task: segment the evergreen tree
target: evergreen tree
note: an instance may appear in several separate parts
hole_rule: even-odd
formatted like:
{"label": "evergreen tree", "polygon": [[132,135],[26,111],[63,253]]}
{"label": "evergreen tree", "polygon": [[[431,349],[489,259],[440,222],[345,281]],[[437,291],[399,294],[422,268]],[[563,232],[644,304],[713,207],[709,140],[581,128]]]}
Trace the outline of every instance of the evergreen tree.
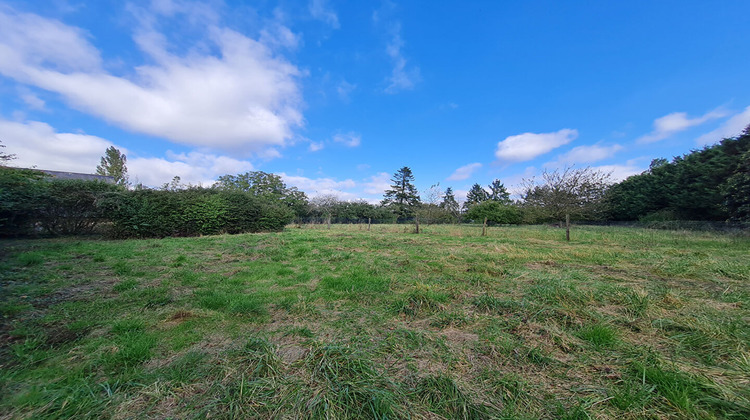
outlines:
{"label": "evergreen tree", "polygon": [[458,218],[460,213],[460,208],[455,196],[451,187],[448,187],[445,192],[442,201],[439,206],[444,209],[450,213],[454,218]]}
{"label": "evergreen tree", "polygon": [[742,170],[742,163],[748,159],[746,154],[750,148],[750,132],[747,128],[739,137],[727,138],[718,143],[675,158],[670,163],[665,159],[655,159],[648,170],[642,174],[633,176],[611,187],[607,195],[611,211],[610,217],[619,220],[635,220],[649,215],[661,218],[672,218],[686,220],[725,220],[729,218],[738,219],[734,212],[743,198],[728,191],[730,182],[742,191],[741,184],[736,184],[743,176],[733,176]]}
{"label": "evergreen tree", "polygon": [[495,179],[489,186],[489,190],[488,199],[492,201],[497,201],[506,204],[510,203],[510,194],[504,185],[499,179]]}
{"label": "evergreen tree", "polygon": [[472,206],[479,203],[489,200],[489,194],[482,188],[480,184],[475,183],[467,194],[466,200],[463,205],[464,212]]}
{"label": "evergreen tree", "polygon": [[105,154],[101,159],[101,163],[97,167],[95,172],[99,175],[110,176],[114,177],[115,184],[124,186],[128,185],[128,176],[126,164],[127,160],[126,156],[113,146],[106,149]]}
{"label": "evergreen tree", "polygon": [[386,190],[381,205],[390,207],[399,220],[410,217],[414,214],[415,209],[419,206],[421,201],[416,188],[413,184],[414,178],[411,169],[405,166],[398,170],[391,179],[392,184],[390,189]]}
{"label": "evergreen tree", "polygon": [[736,171],[727,181],[722,189],[726,198],[726,205],[731,221],[750,222],[750,150],[743,155]]}

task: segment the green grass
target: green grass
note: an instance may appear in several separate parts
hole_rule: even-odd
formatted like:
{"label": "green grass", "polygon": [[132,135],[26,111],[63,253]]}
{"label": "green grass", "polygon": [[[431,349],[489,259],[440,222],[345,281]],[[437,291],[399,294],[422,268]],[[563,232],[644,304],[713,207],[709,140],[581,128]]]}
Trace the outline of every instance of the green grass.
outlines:
{"label": "green grass", "polygon": [[576,227],[572,242],[564,242],[564,231],[548,227],[492,227],[484,237],[476,226],[424,226],[422,235],[401,225],[373,225],[371,232],[353,225],[334,225],[330,230],[314,226],[266,234],[117,241],[85,239],[1,240],[0,262],[0,418],[326,418],[349,419],[447,418],[470,419],[499,418],[750,418],[750,260],[750,238],[706,233],[601,227]]}
{"label": "green grass", "polygon": [[576,335],[581,339],[591,343],[597,350],[605,347],[610,347],[616,343],[618,338],[618,333],[613,327],[603,324],[593,324],[582,327],[578,330]]}

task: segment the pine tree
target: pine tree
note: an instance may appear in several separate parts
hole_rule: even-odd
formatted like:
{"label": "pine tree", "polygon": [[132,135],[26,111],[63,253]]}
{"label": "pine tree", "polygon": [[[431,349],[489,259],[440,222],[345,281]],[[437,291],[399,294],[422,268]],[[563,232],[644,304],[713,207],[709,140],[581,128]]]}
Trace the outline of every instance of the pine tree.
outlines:
{"label": "pine tree", "polygon": [[510,204],[510,194],[507,190],[504,185],[499,179],[495,179],[488,187],[490,191],[488,197],[489,200],[493,201],[497,201],[506,204]]}
{"label": "pine tree", "polygon": [[399,219],[409,218],[413,215],[416,208],[420,205],[421,201],[416,188],[413,184],[414,178],[411,169],[407,167],[403,167],[397,171],[391,179],[392,184],[390,189],[385,191],[384,199],[382,200],[381,205],[390,207]]}
{"label": "pine tree", "polygon": [[466,200],[463,205],[464,212],[472,206],[479,203],[489,200],[489,194],[482,188],[480,184],[475,183],[467,194]]}
{"label": "pine tree", "polygon": [[444,209],[450,213],[454,218],[458,218],[460,208],[458,203],[453,192],[452,188],[448,187],[445,192],[442,202],[440,203],[440,207]]}
{"label": "pine tree", "polygon": [[730,216],[730,220],[741,222],[750,222],[750,150],[742,156],[737,169],[733,175],[727,179],[722,189],[725,197],[725,202]]}
{"label": "pine tree", "polygon": [[101,159],[101,163],[97,166],[96,171],[97,174],[101,175],[114,177],[115,183],[119,185],[125,186],[129,183],[126,164],[127,160],[126,156],[113,146],[112,146],[105,150],[105,154]]}

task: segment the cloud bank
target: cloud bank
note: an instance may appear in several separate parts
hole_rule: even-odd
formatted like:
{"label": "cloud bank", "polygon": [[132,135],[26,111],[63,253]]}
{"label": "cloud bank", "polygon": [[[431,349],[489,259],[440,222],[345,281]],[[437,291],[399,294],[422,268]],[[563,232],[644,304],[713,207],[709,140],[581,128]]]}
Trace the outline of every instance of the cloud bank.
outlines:
{"label": "cloud bank", "polygon": [[[78,110],[99,117],[126,130],[164,138],[182,144],[251,153],[273,146],[284,146],[293,136],[292,130],[303,124],[301,93],[298,80],[301,74],[299,69],[274,52],[269,46],[235,31],[210,23],[204,27],[209,48],[195,49],[180,55],[173,53],[165,35],[148,26],[137,29],[133,38],[149,63],[134,68],[132,74],[118,75],[108,71],[99,51],[93,44],[90,36],[82,29],[30,13],[21,13],[7,7],[0,7],[0,73],[19,82],[59,94],[68,104]],[[179,9],[168,9],[175,19],[181,18]]]}

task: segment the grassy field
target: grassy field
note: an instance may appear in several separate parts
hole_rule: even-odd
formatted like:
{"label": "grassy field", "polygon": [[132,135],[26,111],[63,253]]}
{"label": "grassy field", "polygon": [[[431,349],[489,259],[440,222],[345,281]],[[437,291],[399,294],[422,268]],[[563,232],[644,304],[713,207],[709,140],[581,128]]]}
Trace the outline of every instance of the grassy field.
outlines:
{"label": "grassy field", "polygon": [[750,239],[735,236],[604,227],[576,227],[568,244],[562,230],[549,227],[493,227],[485,238],[476,227],[426,226],[419,236],[403,226],[376,226],[369,232],[356,225],[334,225],[330,231],[319,227],[289,228],[283,233],[128,241],[65,239],[0,241],[0,418],[431,418],[481,419],[486,418],[750,418]]}

